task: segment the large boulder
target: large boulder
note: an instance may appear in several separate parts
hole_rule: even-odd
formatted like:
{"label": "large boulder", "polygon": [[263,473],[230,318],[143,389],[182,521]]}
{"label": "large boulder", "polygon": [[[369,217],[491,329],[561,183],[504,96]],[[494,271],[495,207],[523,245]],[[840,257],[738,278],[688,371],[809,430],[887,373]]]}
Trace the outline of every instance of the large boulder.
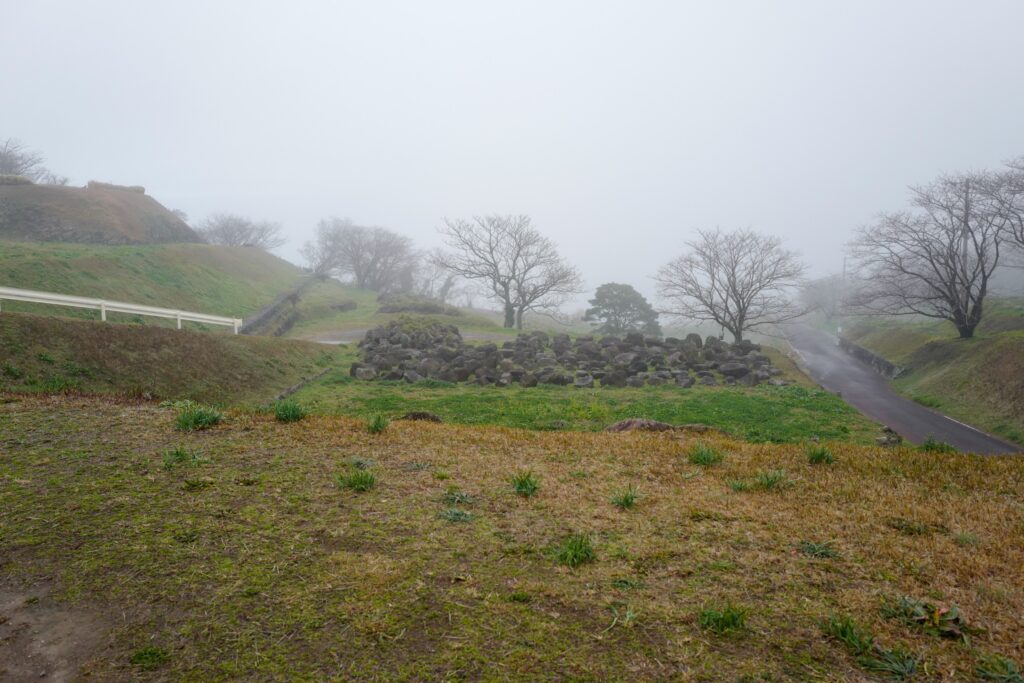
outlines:
{"label": "large boulder", "polygon": [[727,362],[722,364],[718,368],[718,370],[722,375],[736,379],[745,376],[751,371],[745,364],[737,362]]}

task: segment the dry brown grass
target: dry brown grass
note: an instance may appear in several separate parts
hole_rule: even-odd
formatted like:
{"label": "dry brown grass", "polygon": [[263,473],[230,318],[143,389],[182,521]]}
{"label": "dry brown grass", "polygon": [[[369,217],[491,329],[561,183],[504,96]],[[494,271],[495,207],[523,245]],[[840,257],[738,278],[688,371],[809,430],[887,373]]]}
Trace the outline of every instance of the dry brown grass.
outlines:
{"label": "dry brown grass", "polygon": [[[124,662],[143,643],[160,643],[172,653],[163,673],[170,678],[328,678],[434,680],[456,671],[461,678],[622,680],[871,680],[845,651],[822,634],[819,623],[831,613],[852,615],[888,646],[900,645],[920,655],[928,680],[968,680],[981,653],[999,653],[1024,663],[1024,461],[1016,457],[982,457],[828,444],[838,461],[832,466],[811,466],[800,446],[751,445],[712,434],[699,437],[726,454],[723,463],[706,469],[688,464],[691,437],[680,433],[547,433],[396,422],[380,435],[367,434],[363,421],[316,417],[286,426],[265,415],[230,414],[226,423],[200,435],[175,434],[168,410],[53,397],[21,399],[0,406],[0,508],[10,512],[0,523],[2,571],[20,577],[55,575],[78,600],[111,601],[119,615],[111,646],[90,663],[89,672],[103,680],[131,676]],[[986,630],[968,645],[929,636],[880,615],[881,600],[901,594],[959,606],[970,623]],[[202,493],[182,495],[181,472],[159,470],[159,453],[176,444],[202,449],[212,460],[198,471],[212,482]],[[701,606],[728,602],[748,609],[748,628],[733,637],[714,636],[696,625]],[[548,549],[576,530],[593,535],[598,560],[572,571],[557,564]],[[355,457],[374,460],[378,486],[362,495],[338,490],[333,478]],[[474,497],[474,522],[455,525],[439,520],[443,491],[452,484]],[[791,485],[775,491],[733,492],[728,481],[784,468]],[[540,491],[529,500],[514,495],[508,477],[526,468],[540,476]],[[799,541],[833,541],[838,559],[815,559],[796,551]],[[636,484],[643,496],[633,510],[619,510],[608,500],[613,491]],[[197,529],[198,540],[188,546],[160,539],[182,525]],[[894,518],[920,522],[930,531],[907,536],[892,527]],[[956,545],[957,532],[978,535],[974,548]],[[609,626],[628,606],[636,619]],[[258,586],[258,598],[241,597],[248,586]],[[637,585],[631,591],[615,587],[625,578]],[[514,591],[529,595],[529,602],[511,601]],[[259,482],[241,487],[242,476]]]}

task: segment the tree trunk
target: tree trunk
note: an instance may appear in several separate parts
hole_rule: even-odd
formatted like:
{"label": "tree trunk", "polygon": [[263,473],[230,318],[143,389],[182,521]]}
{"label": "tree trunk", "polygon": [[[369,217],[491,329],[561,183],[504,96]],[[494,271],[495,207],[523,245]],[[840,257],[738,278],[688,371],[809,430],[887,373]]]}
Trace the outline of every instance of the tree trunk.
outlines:
{"label": "tree trunk", "polygon": [[523,329],[523,322],[524,308],[520,307],[516,313],[516,329],[521,330]]}
{"label": "tree trunk", "polygon": [[744,340],[743,339],[742,334],[742,330],[738,330],[733,333],[734,335],[734,344],[739,343]]}
{"label": "tree trunk", "polygon": [[510,303],[506,302],[505,307],[504,323],[503,326],[505,328],[513,328],[515,324],[515,307]]}
{"label": "tree trunk", "polygon": [[968,339],[973,338],[976,324],[964,324],[962,325],[958,325],[957,328],[961,339]]}

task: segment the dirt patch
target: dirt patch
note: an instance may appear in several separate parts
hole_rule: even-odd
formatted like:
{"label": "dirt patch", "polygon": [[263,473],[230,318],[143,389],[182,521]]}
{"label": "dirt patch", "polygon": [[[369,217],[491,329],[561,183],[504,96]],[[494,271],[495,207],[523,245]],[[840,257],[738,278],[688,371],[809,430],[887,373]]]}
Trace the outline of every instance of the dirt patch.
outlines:
{"label": "dirt patch", "polygon": [[76,678],[80,668],[104,640],[108,625],[105,618],[96,611],[60,604],[51,597],[51,585],[39,584],[26,588],[0,583],[0,681],[7,683],[26,681],[69,681]]}

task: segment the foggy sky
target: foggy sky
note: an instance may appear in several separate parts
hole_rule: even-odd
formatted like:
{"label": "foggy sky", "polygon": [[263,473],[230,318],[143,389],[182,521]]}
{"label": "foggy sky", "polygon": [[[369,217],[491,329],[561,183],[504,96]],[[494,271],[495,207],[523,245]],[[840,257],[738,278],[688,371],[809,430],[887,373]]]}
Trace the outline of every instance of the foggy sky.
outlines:
{"label": "foggy sky", "polygon": [[589,290],[606,281],[627,282],[653,296],[652,275],[701,227],[749,228],[782,236],[822,274],[839,270],[849,233],[878,213],[904,206],[907,185],[927,181],[941,172],[992,167],[1024,152],[1024,61],[1020,49],[1024,2],[1007,1],[597,2],[337,2],[0,0],[0,137],[14,137],[45,154],[48,166],[80,185],[91,179],[146,186],[152,196],[198,221],[217,210],[282,222],[291,241],[280,253],[293,260],[320,218],[334,214],[408,234],[424,246],[437,245],[440,218],[486,213],[527,213],[583,273]]}

